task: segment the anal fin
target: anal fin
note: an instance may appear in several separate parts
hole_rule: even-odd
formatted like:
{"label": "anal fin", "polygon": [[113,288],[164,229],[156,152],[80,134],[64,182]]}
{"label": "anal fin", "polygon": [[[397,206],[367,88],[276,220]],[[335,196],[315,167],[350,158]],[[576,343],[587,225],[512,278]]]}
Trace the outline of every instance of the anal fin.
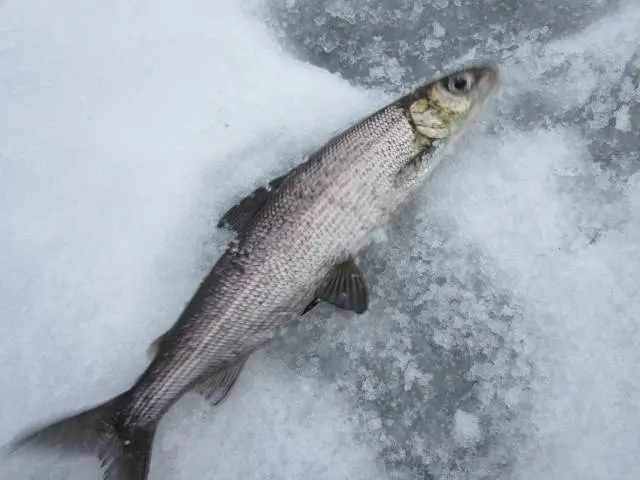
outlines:
{"label": "anal fin", "polygon": [[[241,372],[248,357],[244,356],[225,367],[213,369],[203,374],[191,384],[190,390],[198,393],[205,397],[213,406],[219,405],[228,395],[236,382],[238,377]],[[147,354],[150,360],[154,359],[161,347],[162,343],[169,332],[167,332],[155,339],[149,346],[147,350]]]}
{"label": "anal fin", "polygon": [[192,390],[199,393],[207,399],[213,406],[217,406],[226,399],[236,382],[243,368],[248,357],[244,356],[235,362],[223,368],[218,368],[210,372],[203,374],[193,385]]}
{"label": "anal fin", "polygon": [[316,297],[305,309],[302,313],[303,315],[315,307],[321,300],[330,303],[339,308],[353,311],[358,314],[364,313],[368,307],[368,292],[363,277],[355,263],[352,257],[336,266],[328,276],[326,282],[316,291]]}

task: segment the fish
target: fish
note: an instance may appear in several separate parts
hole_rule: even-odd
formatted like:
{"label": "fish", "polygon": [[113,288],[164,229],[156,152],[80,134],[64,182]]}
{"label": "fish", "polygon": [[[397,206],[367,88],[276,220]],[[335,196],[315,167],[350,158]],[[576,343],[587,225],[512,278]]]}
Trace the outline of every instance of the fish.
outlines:
{"label": "fish", "polygon": [[474,116],[499,85],[498,66],[489,63],[471,65],[430,81],[345,129],[288,172],[258,188],[228,209],[221,217],[216,227],[233,231],[233,238],[196,290],[173,325],[149,347],[150,363],[128,390],[103,403],[30,430],[16,437],[10,444],[11,453],[21,448],[48,449],[98,457],[104,480],[145,480],[148,476],[155,430],[165,414],[186,392],[199,392],[215,406],[227,398],[249,356],[295,320],[301,321],[320,301],[360,315],[369,309],[369,291],[356,259],[365,239],[388,222],[390,218],[445,157],[451,144],[464,132]]}

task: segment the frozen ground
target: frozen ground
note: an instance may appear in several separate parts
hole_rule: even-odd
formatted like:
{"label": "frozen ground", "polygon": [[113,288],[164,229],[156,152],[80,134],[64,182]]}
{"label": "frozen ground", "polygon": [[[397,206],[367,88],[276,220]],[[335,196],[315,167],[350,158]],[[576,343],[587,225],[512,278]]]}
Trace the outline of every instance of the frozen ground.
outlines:
{"label": "frozen ground", "polygon": [[[162,0],[151,2],[72,0],[62,9],[58,2],[37,0],[28,4],[9,0],[0,4],[0,387],[0,446],[32,424],[96,403],[126,388],[146,364],[146,345],[171,324],[227,239],[212,226],[227,206],[258,183],[285,170],[346,125],[431,76],[471,58],[495,58],[503,68],[503,88],[451,159],[391,225],[386,240],[365,251],[362,263],[373,293],[369,313],[356,317],[323,306],[288,335],[253,356],[230,400],[214,411],[196,396],[185,398],[164,420],[156,441],[150,479],[540,479],[640,479],[640,171],[640,6],[637,1],[546,2],[437,0],[432,2],[272,0],[248,3]],[[0,459],[1,479],[99,479],[95,461],[18,455]]]}

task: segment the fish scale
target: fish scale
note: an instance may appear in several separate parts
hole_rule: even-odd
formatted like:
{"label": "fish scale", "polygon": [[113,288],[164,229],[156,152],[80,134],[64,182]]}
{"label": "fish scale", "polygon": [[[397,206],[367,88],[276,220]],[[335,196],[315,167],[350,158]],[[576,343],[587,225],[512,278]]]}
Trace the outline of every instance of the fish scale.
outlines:
{"label": "fish scale", "polygon": [[145,480],[148,474],[152,443],[157,425],[167,410],[189,390],[200,392],[216,406],[227,397],[249,355],[297,317],[305,314],[321,300],[361,314],[368,308],[368,293],[363,279],[353,259],[369,234],[388,220],[390,216],[441,160],[444,146],[451,143],[497,85],[497,69],[492,66],[477,66],[434,80],[376,112],[340,134],[290,172],[270,182],[271,189],[259,188],[224,214],[220,223],[234,230],[237,235],[193,295],[174,325],[151,345],[152,362],[127,391],[104,403],[21,436],[13,444],[14,449],[24,445],[51,447],[60,444],[67,450],[98,455],[106,480]]}

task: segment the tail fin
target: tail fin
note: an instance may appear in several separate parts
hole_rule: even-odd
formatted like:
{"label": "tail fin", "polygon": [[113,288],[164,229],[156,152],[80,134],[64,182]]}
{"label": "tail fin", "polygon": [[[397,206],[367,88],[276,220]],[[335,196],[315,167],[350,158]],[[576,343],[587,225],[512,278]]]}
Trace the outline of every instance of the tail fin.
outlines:
{"label": "tail fin", "polygon": [[45,448],[50,449],[60,448],[66,452],[80,454],[94,454],[100,459],[105,480],[145,480],[148,474],[153,437],[155,433],[155,425],[142,427],[133,427],[125,426],[124,417],[122,413],[123,395],[101,405],[49,424],[41,428],[26,434],[14,440],[10,447],[12,453],[23,447]]}

